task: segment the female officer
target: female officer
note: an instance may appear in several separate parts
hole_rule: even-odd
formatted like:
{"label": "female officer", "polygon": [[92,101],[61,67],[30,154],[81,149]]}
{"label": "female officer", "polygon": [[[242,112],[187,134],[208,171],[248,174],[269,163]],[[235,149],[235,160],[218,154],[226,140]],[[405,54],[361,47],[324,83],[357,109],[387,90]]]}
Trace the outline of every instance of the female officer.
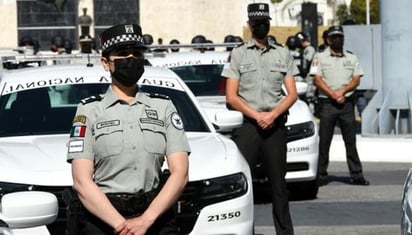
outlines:
{"label": "female officer", "polygon": [[[165,97],[138,92],[137,82],[144,72],[144,44],[140,26],[134,24],[113,26],[100,35],[103,68],[111,73],[112,82],[105,95],[86,99],[78,106],[71,133],[68,149],[68,160],[72,165],[73,187],[86,211],[84,219],[77,234],[156,234],[176,234],[175,220],[171,208],[178,198],[188,180],[188,155],[190,150],[180,118],[172,102]],[[161,186],[161,167],[166,155],[170,175],[165,183]]]}

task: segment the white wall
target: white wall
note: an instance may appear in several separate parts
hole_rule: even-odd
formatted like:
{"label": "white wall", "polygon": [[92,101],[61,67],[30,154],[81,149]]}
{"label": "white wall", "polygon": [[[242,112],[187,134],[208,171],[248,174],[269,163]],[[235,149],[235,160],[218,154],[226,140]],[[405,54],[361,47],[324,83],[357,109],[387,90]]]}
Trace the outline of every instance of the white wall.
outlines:
{"label": "white wall", "polygon": [[17,12],[16,1],[14,0],[0,0],[0,30],[1,34],[0,41],[0,48],[3,47],[16,47],[17,45]]}
{"label": "white wall", "polygon": [[[246,25],[247,17],[247,4],[254,2],[265,2],[270,4],[270,8],[272,20],[271,26],[299,26],[298,21],[289,15],[299,14],[302,3],[308,0],[284,0],[278,4],[272,4],[270,0],[167,0],[140,0],[140,19],[142,28],[144,33],[152,34],[155,44],[160,36],[166,45],[173,38],[177,39],[182,43],[190,43],[191,39],[197,34],[201,34],[216,43],[223,42],[224,37],[229,34],[243,36],[243,29]],[[17,46],[17,13],[16,0],[0,0],[0,28],[2,35],[0,38],[0,47],[13,47]],[[333,17],[332,4],[327,4],[327,0],[312,0],[312,2],[318,3],[318,11],[324,13],[324,23],[328,24]],[[88,15],[93,15],[93,0],[78,0],[79,4],[79,14],[82,14],[82,8],[86,7]],[[328,2],[336,3],[349,0],[333,0]]]}
{"label": "white wall", "polygon": [[153,35],[155,45],[159,37],[163,38],[164,43],[167,44],[171,39],[175,38],[179,40],[182,44],[186,43],[190,43],[191,39],[197,34],[201,34],[216,43],[221,43],[226,35],[230,34],[242,36],[243,32],[243,28],[246,24],[246,19],[242,17],[246,12],[246,2],[238,0],[170,0],[166,1],[162,0],[140,0],[140,20],[143,32]]}

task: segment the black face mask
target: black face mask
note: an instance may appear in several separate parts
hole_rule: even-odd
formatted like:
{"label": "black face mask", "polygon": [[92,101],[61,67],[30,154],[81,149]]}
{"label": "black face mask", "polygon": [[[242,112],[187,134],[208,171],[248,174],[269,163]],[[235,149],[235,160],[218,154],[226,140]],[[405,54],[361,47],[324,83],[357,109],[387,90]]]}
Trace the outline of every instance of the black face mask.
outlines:
{"label": "black face mask", "polygon": [[342,51],[343,49],[344,41],[344,37],[335,37],[337,38],[332,38],[330,41],[330,48],[333,50],[338,51]]}
{"label": "black face mask", "polygon": [[251,27],[252,35],[257,39],[262,40],[268,35],[270,28],[270,24],[268,23],[259,23],[261,24],[256,24],[252,26]]}
{"label": "black face mask", "polygon": [[131,87],[136,84],[144,72],[144,59],[139,59],[132,57],[126,57],[128,58],[115,59],[114,62],[114,72],[111,72],[112,76],[113,77],[123,85],[127,87]]}

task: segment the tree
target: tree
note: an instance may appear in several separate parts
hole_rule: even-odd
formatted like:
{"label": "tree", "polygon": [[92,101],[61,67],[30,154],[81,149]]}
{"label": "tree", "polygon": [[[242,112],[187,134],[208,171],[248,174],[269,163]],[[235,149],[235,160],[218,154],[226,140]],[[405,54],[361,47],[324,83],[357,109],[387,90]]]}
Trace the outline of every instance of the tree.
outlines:
{"label": "tree", "polygon": [[[366,24],[366,1],[364,0],[352,0],[350,6],[350,16],[353,20],[359,24]],[[379,9],[380,1],[378,0],[370,0],[370,23],[373,24],[379,24],[380,22],[380,14]]]}
{"label": "tree", "polygon": [[338,20],[341,24],[349,19],[350,19],[349,9],[348,8],[346,4],[340,4],[337,9],[336,16]]}

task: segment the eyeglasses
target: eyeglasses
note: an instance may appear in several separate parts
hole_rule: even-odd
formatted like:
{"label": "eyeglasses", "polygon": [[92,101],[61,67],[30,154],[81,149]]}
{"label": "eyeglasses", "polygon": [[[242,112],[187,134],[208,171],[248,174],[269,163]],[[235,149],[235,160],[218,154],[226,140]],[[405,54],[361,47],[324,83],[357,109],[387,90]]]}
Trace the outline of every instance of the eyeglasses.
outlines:
{"label": "eyeglasses", "polygon": [[121,57],[128,57],[130,55],[137,58],[144,58],[144,55],[142,51],[137,49],[131,48],[124,48],[126,49],[121,49],[112,51],[110,55],[110,56]]}

